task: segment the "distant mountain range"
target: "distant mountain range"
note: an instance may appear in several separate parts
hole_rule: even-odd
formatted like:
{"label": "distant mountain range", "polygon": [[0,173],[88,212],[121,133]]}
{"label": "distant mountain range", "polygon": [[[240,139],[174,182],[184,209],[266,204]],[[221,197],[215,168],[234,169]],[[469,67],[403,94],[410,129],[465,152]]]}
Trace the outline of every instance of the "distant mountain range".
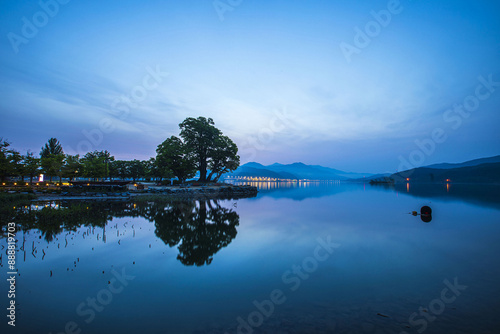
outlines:
{"label": "distant mountain range", "polygon": [[487,158],[476,159],[468,161],[461,163],[445,163],[429,165],[424,167],[430,168],[437,169],[448,169],[464,167],[478,166],[479,165],[489,163],[500,163],[500,155],[496,156],[495,156]]}
{"label": "distant mountain range", "polygon": [[299,162],[291,164],[282,164],[276,163],[267,166],[254,162],[250,162],[241,166],[234,172],[227,175],[229,176],[244,177],[265,177],[281,179],[300,179],[323,180],[347,180],[355,178],[359,178],[372,176],[374,174],[366,173],[353,173],[316,165],[307,165]]}
{"label": "distant mountain range", "polygon": [[396,180],[405,182],[406,178],[410,178],[412,182],[444,182],[448,179],[453,182],[474,183],[500,183],[500,155],[492,157],[472,160],[461,163],[441,163],[417,168],[393,174],[352,173],[317,165],[309,165],[299,162],[291,164],[285,164],[275,163],[267,166],[256,162],[250,162],[240,166],[235,172],[226,175],[232,177],[260,177],[281,179],[333,180],[366,182],[370,180],[390,177]]}
{"label": "distant mountain range", "polygon": [[[391,178],[398,182],[405,182],[408,178],[412,182],[428,183],[441,182],[447,182],[447,181],[455,183],[500,183],[500,162],[492,163],[484,163],[477,165],[467,166],[467,162],[465,162],[466,167],[450,168],[437,168],[421,167],[402,172],[396,173],[391,175]],[[438,166],[443,166],[443,164]]]}

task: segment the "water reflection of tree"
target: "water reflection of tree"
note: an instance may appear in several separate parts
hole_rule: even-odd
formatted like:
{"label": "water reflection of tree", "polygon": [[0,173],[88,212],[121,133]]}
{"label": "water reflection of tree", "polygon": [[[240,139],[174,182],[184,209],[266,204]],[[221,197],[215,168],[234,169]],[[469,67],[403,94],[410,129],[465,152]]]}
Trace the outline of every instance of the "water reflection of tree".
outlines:
{"label": "water reflection of tree", "polygon": [[67,202],[47,203],[39,203],[39,208],[27,202],[22,207],[6,206],[0,209],[0,216],[7,218],[6,221],[15,221],[21,230],[39,229],[47,243],[53,241],[55,237],[65,231],[75,231],[82,226],[103,227],[115,217],[142,217],[154,223],[156,228],[155,234],[170,247],[178,246],[179,252],[178,258],[183,264],[201,266],[212,262],[214,254],[227,245],[236,237],[237,232],[236,228],[239,224],[239,215],[230,209],[222,207],[218,200],[158,200],[130,202],[124,201]]}
{"label": "water reflection of tree", "polygon": [[214,200],[198,200],[200,201],[183,202],[180,204],[172,206],[157,215],[155,219],[156,235],[171,247],[179,244],[179,254],[177,258],[185,265],[193,265],[200,266],[211,263],[214,255],[221,249],[227,246],[236,236],[237,232],[236,228],[239,224],[239,215],[235,212],[220,205],[218,201]]}
{"label": "water reflection of tree", "polygon": [[58,202],[32,203],[28,202],[18,207],[0,207],[0,217],[8,217],[8,221],[12,221],[16,223],[19,229],[26,231],[33,229],[38,229],[41,233],[47,242],[51,242],[59,234],[65,231],[75,231],[82,226],[97,227],[104,227],[112,218],[117,208],[110,207],[108,203],[102,202],[87,203],[85,202],[76,202],[70,203]]}

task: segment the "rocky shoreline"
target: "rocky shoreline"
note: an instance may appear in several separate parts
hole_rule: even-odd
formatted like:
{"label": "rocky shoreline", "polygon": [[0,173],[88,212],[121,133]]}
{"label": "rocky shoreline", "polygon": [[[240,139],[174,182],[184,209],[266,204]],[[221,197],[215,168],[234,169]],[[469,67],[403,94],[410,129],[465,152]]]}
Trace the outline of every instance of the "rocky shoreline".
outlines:
{"label": "rocky shoreline", "polygon": [[55,200],[121,200],[141,196],[155,195],[169,197],[192,199],[203,198],[232,199],[255,197],[258,192],[257,187],[245,185],[225,185],[223,186],[191,187],[175,187],[161,186],[151,187],[145,190],[138,190],[122,192],[102,192],[90,191],[74,192],[69,189],[58,194],[49,194],[43,193],[37,194],[35,201]]}

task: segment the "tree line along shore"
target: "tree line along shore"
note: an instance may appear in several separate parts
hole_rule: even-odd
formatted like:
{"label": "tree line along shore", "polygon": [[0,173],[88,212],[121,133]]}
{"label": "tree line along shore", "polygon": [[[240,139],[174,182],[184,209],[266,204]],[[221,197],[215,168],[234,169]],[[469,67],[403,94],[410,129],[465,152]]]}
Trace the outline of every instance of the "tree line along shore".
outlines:
{"label": "tree line along shore", "polygon": [[[116,160],[108,150],[97,150],[81,155],[65,154],[63,147],[57,138],[50,138],[41,149],[39,155],[29,151],[23,154],[11,147],[11,143],[0,137],[0,177],[2,186],[43,186],[48,187],[62,185],[63,179],[69,182],[85,179],[91,181],[111,181],[119,179],[132,181],[143,180],[166,184],[170,184],[170,180],[174,179],[181,184],[199,174],[198,182],[205,184],[217,182],[223,174],[237,169],[241,163],[236,144],[220,130],[216,128],[213,119],[203,117],[193,118],[189,117],[179,124],[180,131],[179,136],[171,136],[157,146],[156,156],[146,160]],[[43,183],[37,182],[39,174],[44,174],[45,179]]]}

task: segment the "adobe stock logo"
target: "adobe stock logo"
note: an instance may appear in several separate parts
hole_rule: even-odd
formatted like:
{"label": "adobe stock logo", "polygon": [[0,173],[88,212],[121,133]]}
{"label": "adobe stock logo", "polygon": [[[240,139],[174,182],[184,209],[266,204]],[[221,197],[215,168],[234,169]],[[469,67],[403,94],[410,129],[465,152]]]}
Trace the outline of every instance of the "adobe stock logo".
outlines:
{"label": "adobe stock logo", "polygon": [[214,8],[218,15],[219,19],[221,22],[225,20],[225,13],[229,11],[230,12],[231,12],[236,8],[240,6],[243,2],[243,0],[214,0],[212,4]]}
{"label": "adobe stock logo", "polygon": [[[316,272],[321,264],[327,261],[340,246],[340,244],[333,242],[330,235],[325,238],[317,238],[317,244],[311,255],[304,258],[299,265],[295,264],[289,269],[284,272],[281,277],[282,283],[287,287],[290,292],[294,292],[299,289],[303,282],[310,278],[312,274]],[[272,290],[269,294],[269,299],[265,299],[261,301],[254,300],[252,310],[246,317],[238,316],[236,320],[238,324],[235,330],[235,334],[252,334],[256,330],[263,325],[265,321],[273,315],[278,306],[284,304],[287,300],[287,289],[282,289],[278,288]],[[226,331],[225,334],[231,334]]]}
{"label": "adobe stock logo", "polygon": [[143,101],[145,101],[151,92],[158,88],[163,81],[170,73],[161,70],[159,64],[154,67],[146,67],[147,74],[144,76],[140,84],[134,86],[129,92],[129,94],[122,94],[114,99],[111,104],[109,110],[113,117],[103,117],[99,122],[97,126],[89,130],[83,129],[81,132],[85,138],[79,141],[75,149],[68,145],[69,150],[77,152],[80,156],[100,146],[104,139],[105,135],[110,134],[116,129],[116,124],[117,120],[124,121],[130,116],[132,110],[139,107]]}
{"label": "adobe stock logo", "polygon": [[67,5],[71,0],[50,0],[46,1],[40,0],[38,4],[41,10],[34,13],[30,20],[24,15],[21,20],[22,22],[21,33],[20,35],[13,32],[8,32],[7,37],[13,49],[14,53],[18,54],[20,45],[29,43],[29,41],[37,36],[40,29],[46,26],[50,20],[50,18],[54,18],[59,13],[60,5]]}
{"label": "adobe stock logo", "polygon": [[442,117],[443,121],[448,124],[451,130],[441,127],[437,127],[431,130],[429,137],[420,140],[416,139],[414,141],[416,148],[410,152],[406,158],[402,155],[399,156],[399,162],[398,170],[404,178],[408,177],[413,173],[414,169],[423,166],[429,156],[434,154],[439,144],[443,144],[449,137],[452,131],[457,131],[468,118],[475,112],[500,89],[500,81],[495,81],[492,73],[485,77],[481,75],[477,77],[478,83],[473,92],[462,99],[462,103],[455,104],[443,112]]}
{"label": "adobe stock logo", "polygon": [[268,145],[272,143],[277,135],[287,129],[296,129],[297,127],[294,120],[294,116],[288,112],[286,108],[274,111],[274,116],[269,121],[267,127],[261,128],[258,132],[253,135],[249,135],[243,143],[241,144],[240,155],[243,161],[254,161],[260,151],[264,151]]}
{"label": "adobe stock logo", "polygon": [[366,23],[363,30],[357,26],[354,27],[355,35],[353,39],[353,45],[342,41],[339,46],[347,62],[351,63],[354,54],[359,54],[371,44],[372,40],[380,35],[382,31],[382,29],[388,27],[392,21],[393,17],[402,13],[404,9],[399,0],[389,0],[387,4],[387,8],[377,12],[372,10],[370,13],[373,19]]}

